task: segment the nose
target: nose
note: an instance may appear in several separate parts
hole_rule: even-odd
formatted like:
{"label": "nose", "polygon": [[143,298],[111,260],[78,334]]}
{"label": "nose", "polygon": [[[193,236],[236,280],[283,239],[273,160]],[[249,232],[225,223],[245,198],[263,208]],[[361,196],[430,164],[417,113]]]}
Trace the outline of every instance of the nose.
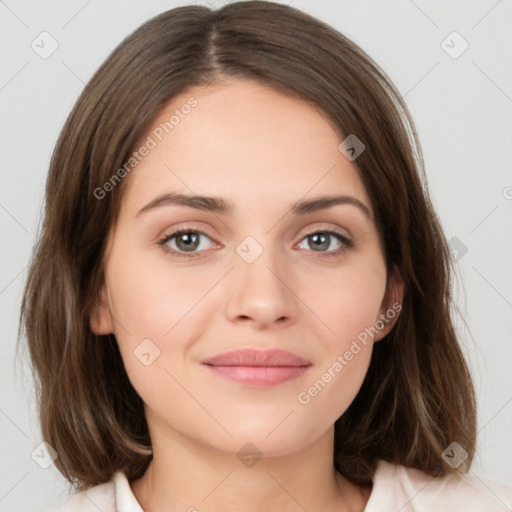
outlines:
{"label": "nose", "polygon": [[265,249],[256,260],[249,262],[236,255],[235,260],[235,267],[230,274],[228,282],[226,313],[230,321],[250,323],[256,329],[260,330],[276,324],[283,325],[289,325],[297,321],[298,305],[298,299],[295,291],[292,273],[282,260],[277,261],[278,257],[275,253]]}

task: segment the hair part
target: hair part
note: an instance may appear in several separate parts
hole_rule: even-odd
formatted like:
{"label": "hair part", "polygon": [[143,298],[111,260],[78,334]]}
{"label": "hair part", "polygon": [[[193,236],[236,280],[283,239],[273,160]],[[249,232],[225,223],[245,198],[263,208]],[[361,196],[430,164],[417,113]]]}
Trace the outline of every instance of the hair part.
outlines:
{"label": "hair part", "polygon": [[26,335],[34,377],[43,439],[59,452],[54,466],[80,491],[110,480],[116,470],[123,470],[131,481],[143,476],[151,459],[151,443],[142,400],[129,382],[114,335],[99,336],[92,333],[88,322],[104,281],[103,263],[108,235],[116,221],[126,179],[115,184],[107,199],[99,200],[93,191],[105,184],[126,162],[164,106],[189,88],[219,82],[229,77],[249,79],[319,107],[342,137],[354,133],[367,147],[357,160],[357,166],[372,203],[384,247],[388,272],[396,268],[404,283],[403,307],[394,329],[375,346],[368,372],[357,397],[335,424],[334,466],[343,476],[360,485],[370,484],[378,458],[419,469],[435,477],[455,472],[441,454],[455,440],[469,455],[458,471],[468,470],[474,454],[476,438],[476,406],[473,384],[452,323],[451,262],[446,240],[427,192],[423,158],[414,124],[403,100],[389,78],[362,49],[328,25],[292,7],[266,1],[233,2],[217,10],[199,6],[178,7],[152,18],[127,37],[110,55],[87,84],[66,121],[52,155],[46,187],[44,219],[33,256],[23,296],[20,323]]}

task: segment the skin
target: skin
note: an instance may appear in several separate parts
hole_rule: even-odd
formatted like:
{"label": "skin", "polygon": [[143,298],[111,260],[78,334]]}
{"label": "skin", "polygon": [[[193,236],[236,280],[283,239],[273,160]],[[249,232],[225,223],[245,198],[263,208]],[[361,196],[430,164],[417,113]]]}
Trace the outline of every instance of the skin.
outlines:
{"label": "skin", "polygon": [[[371,490],[358,488],[336,472],[332,464],[334,423],[354,399],[367,372],[373,344],[388,333],[395,321],[389,321],[308,404],[301,404],[297,398],[346,352],[359,334],[378,320],[403,295],[400,277],[392,276],[386,288],[386,266],[381,238],[373,221],[357,207],[347,204],[300,216],[288,213],[292,202],[335,193],[352,196],[365,204],[373,217],[372,205],[355,166],[337,148],[344,138],[318,108],[250,81],[228,78],[220,84],[194,88],[174,99],[154,122],[155,128],[193,95],[199,103],[137,166],[126,180],[119,218],[109,237],[105,261],[105,283],[98,307],[91,317],[91,329],[98,334],[115,333],[130,381],[145,403],[154,457],[144,476],[130,485],[145,512],[161,510],[237,511],[364,510]],[[248,386],[221,378],[199,362],[204,359],[236,348],[285,349],[313,362],[309,370],[298,378],[267,388]],[[161,206],[137,215],[140,209],[165,191],[221,197],[236,208],[231,216],[176,205]],[[178,226],[204,231],[195,257],[179,258],[165,251],[158,241]],[[323,248],[316,248],[308,235],[335,228],[354,243],[349,249],[332,234]],[[133,353],[145,338],[160,349],[159,356],[147,367]],[[250,235],[264,251],[250,264],[235,250]],[[250,441],[263,456],[251,468],[242,463],[236,453]],[[176,237],[166,246],[186,254],[182,238]],[[324,256],[341,248],[342,252],[332,257]]]}

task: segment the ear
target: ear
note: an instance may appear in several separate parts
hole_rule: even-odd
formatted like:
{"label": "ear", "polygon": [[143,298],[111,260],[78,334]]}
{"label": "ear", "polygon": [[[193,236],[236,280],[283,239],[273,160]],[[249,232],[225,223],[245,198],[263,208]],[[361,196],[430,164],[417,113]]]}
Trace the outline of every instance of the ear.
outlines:
{"label": "ear", "polygon": [[403,280],[397,268],[394,267],[389,278],[387,288],[379,311],[380,315],[376,322],[376,326],[380,329],[373,339],[374,342],[378,341],[385,337],[392,329],[398,319],[402,307],[404,288]]}
{"label": "ear", "polygon": [[105,335],[113,333],[113,318],[111,314],[109,301],[107,299],[107,295],[105,285],[103,285],[98,298],[91,311],[90,318],[90,327],[93,333],[99,335]]}

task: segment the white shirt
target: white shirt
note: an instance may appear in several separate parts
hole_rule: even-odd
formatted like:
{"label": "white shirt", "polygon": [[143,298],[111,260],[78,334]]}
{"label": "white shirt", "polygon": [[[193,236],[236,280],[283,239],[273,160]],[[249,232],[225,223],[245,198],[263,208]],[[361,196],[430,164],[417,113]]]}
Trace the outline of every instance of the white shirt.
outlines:
{"label": "white shirt", "polygon": [[[374,475],[372,492],[364,512],[499,512],[512,511],[512,489],[505,486],[479,477],[472,473],[464,475],[453,474],[444,479],[436,479],[418,470],[388,463],[380,460]],[[108,482],[71,496],[63,505],[51,512],[125,512],[143,512],[141,505],[137,502],[124,472],[116,472],[113,478]]]}

